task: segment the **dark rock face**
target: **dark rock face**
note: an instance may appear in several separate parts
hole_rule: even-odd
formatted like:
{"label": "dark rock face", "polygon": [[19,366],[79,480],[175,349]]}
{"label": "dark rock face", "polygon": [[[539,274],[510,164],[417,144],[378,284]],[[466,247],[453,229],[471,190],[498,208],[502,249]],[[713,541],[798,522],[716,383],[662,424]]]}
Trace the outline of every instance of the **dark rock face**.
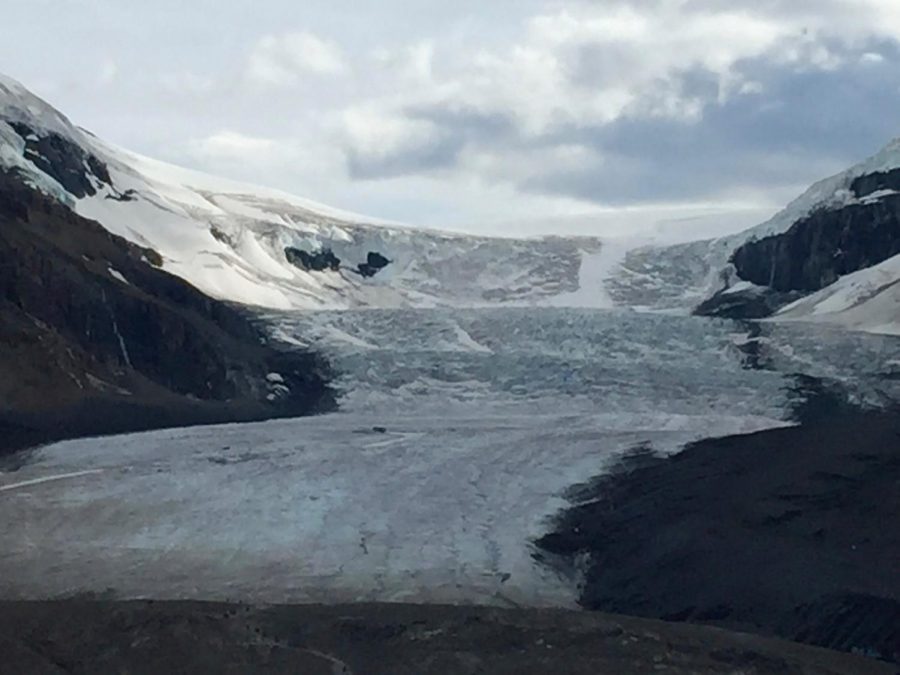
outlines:
{"label": "dark rock face", "polygon": [[770,316],[780,308],[802,296],[800,293],[781,293],[765,288],[756,287],[742,291],[726,292],[720,292],[700,304],[694,311],[694,315],[736,319],[758,319]]}
{"label": "dark rock face", "polygon": [[9,124],[25,142],[25,157],[42,171],[53,178],[62,185],[64,189],[77,198],[96,195],[94,180],[112,186],[112,181],[106,165],[94,155],[87,153],[79,146],[57,134],[51,133],[42,136],[25,124],[14,122]]}
{"label": "dark rock face", "polygon": [[855,594],[839,594],[824,598],[799,608],[792,622],[793,637],[796,641],[811,644],[827,644],[831,648],[900,664],[900,601],[876,596]]}
{"label": "dark rock face", "polygon": [[370,251],[367,255],[367,264],[374,269],[381,269],[387,266],[391,261],[379,253]]}
{"label": "dark rock face", "polygon": [[[42,427],[72,416],[68,426],[80,433],[126,430],[171,424],[267,417],[306,412],[331,404],[326,365],[313,354],[280,350],[265,343],[265,339],[240,310],[205,296],[186,282],[152,267],[159,254],[124,241],[21,182],[15,173],[0,173],[0,426]],[[270,371],[279,373],[289,394],[270,398],[271,388],[265,379]],[[120,420],[108,420],[103,410],[119,410]],[[80,419],[86,410],[91,412],[91,419]]]}
{"label": "dark rock face", "polygon": [[877,264],[900,253],[900,195],[891,195],[871,203],[855,204],[836,210],[820,210],[795,223],[787,232],[747,243],[735,251],[732,261],[740,278],[780,292],[799,291],[805,293],[815,292],[835,282],[839,277]]}
{"label": "dark rock face", "polygon": [[[303,270],[320,272],[325,271],[337,271],[341,269],[341,261],[330,248],[324,248],[319,251],[311,253],[294,247],[286,247],[285,256],[289,263]],[[352,270],[364,277],[373,277],[382,269],[392,262],[378,252],[369,252],[366,262],[358,264],[356,270]]]}
{"label": "dark rock face", "polygon": [[372,277],[392,262],[379,253],[370,251],[367,255],[367,262],[357,264],[357,269],[360,275],[364,277]]}
{"label": "dark rock face", "polygon": [[[768,317],[790,302],[826,287],[845,275],[876,265],[900,253],[900,195],[887,194],[875,200],[829,210],[821,209],[798,221],[787,232],[747,242],[733,253],[731,261],[739,278],[754,283],[758,288],[730,293],[725,289],[702,303],[693,311],[697,315],[747,319]],[[858,177],[850,186],[856,198],[863,198],[876,192],[900,188],[900,169]]]}
{"label": "dark rock face", "polygon": [[234,248],[234,242],[232,238],[227,234],[214,226],[210,226],[210,234],[218,241],[230,247]]}
{"label": "dark rock face", "polygon": [[862,198],[882,190],[900,190],[900,169],[895,169],[885,172],[878,172],[858,177],[851,184],[851,190],[857,198]]}
{"label": "dark rock face", "polygon": [[128,189],[123,192],[116,194],[111,194],[106,196],[106,199],[115,201],[124,202],[129,202],[136,201],[138,197],[137,191],[133,189]]}
{"label": "dark rock face", "polygon": [[330,249],[325,248],[317,252],[312,253],[292,247],[287,247],[285,250],[285,255],[288,261],[293,265],[307,271],[338,271],[341,265],[341,261]]}

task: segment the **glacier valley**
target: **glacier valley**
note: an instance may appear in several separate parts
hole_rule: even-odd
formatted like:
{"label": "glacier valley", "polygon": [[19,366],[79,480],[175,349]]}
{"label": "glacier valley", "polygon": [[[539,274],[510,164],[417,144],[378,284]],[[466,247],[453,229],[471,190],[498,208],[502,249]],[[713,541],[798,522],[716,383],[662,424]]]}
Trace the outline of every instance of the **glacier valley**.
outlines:
{"label": "glacier valley", "polygon": [[311,418],[172,430],[64,442],[32,451],[0,477],[5,516],[0,534],[0,594],[9,598],[50,597],[87,593],[134,597],[323,602],[371,600],[457,602],[519,606],[573,606],[578,596],[578,576],[561,576],[535,560],[534,540],[547,532],[554,514],[567,506],[566,489],[600,473],[625,451],[639,446],[670,454],[693,440],[794,424],[812,396],[809,381],[858,406],[877,407],[900,394],[900,346],[894,338],[798,324],[751,324],[726,320],[601,310],[498,308],[490,309],[403,309],[269,313],[260,318],[281,341],[309,343],[331,356],[341,391],[340,411]]}

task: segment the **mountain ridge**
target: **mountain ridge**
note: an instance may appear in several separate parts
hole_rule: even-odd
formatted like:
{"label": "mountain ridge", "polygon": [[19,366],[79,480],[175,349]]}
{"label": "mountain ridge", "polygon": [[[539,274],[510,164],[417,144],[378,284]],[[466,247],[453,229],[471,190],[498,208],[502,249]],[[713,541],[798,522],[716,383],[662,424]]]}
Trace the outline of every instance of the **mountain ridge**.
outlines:
{"label": "mountain ridge", "polygon": [[[348,213],[279,191],[215,177],[174,166],[118,148],[73,125],[67,117],[8,77],[0,77],[0,166],[18,169],[32,184],[118,235],[158,252],[164,268],[214,297],[270,309],[342,309],[362,307],[472,307],[502,305],[541,305],[669,311],[734,317],[833,323],[854,329],[900,334],[900,284],[893,284],[895,264],[870,252],[856,267],[830,265],[827,257],[842,255],[838,245],[857,236],[858,228],[840,232],[832,222],[828,245],[813,251],[796,242],[797,228],[816,214],[834,214],[833,221],[852,209],[873,211],[893,201],[900,181],[894,180],[900,166],[900,139],[895,139],[871,157],[838,174],[817,182],[772,218],[744,232],[685,244],[632,247],[594,237],[497,238],[421,229]],[[781,267],[797,264],[829,270],[821,287],[771,288],[746,270],[765,267],[772,246],[789,251]],[[900,244],[900,223],[892,212],[882,227],[889,241]],[[338,262],[318,269],[304,261],[332,253]],[[367,267],[370,256],[390,261],[381,269]],[[824,229],[809,235],[821,240]]]}
{"label": "mountain ridge", "polygon": [[[279,191],[213,177],[126,152],[74,127],[65,116],[7,79],[0,93],[0,164],[21,169],[38,187],[114,233],[161,253],[163,267],[215,297],[275,309],[290,309],[413,306],[469,306],[538,301],[578,291],[582,255],[598,253],[602,244],[593,238],[510,238],[484,237],[413,228],[348,213]],[[72,153],[99,159],[109,176],[97,176],[86,163],[81,182],[89,184],[94,192],[74,194],[34,161],[28,146],[49,136],[73,147]],[[373,253],[391,260],[391,265],[365,281],[341,268],[336,274],[315,273],[292,265],[284,253],[290,247],[312,254],[328,248],[353,270]]]}

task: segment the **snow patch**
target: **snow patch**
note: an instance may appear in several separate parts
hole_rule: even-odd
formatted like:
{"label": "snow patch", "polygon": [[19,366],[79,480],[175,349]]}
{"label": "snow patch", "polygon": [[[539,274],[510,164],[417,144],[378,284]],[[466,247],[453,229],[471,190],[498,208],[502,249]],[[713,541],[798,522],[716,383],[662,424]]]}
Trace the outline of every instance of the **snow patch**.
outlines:
{"label": "snow patch", "polygon": [[110,266],[108,269],[108,273],[115,279],[127,285],[132,285],[128,281],[124,276],[124,275],[114,268]]}

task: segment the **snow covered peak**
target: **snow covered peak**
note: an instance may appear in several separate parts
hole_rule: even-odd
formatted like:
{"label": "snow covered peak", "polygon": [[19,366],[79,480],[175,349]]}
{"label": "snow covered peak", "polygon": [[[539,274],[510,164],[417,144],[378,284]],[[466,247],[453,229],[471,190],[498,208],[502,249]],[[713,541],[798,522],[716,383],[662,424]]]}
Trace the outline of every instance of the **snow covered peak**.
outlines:
{"label": "snow covered peak", "polygon": [[[223,179],[150,159],[111,145],[76,127],[62,114],[11,78],[0,75],[0,169],[15,170],[26,180],[112,232],[157,252],[163,267],[217,298],[276,309],[430,306],[479,306],[501,304],[600,307],[625,306],[688,311],[738,277],[729,271],[733,253],[748,242],[784,233],[811,213],[895,199],[900,190],[900,139],[844,172],[818,182],[770,220],[737,235],[667,247],[655,246],[635,251],[585,238],[514,239],[481,237],[408,227],[342,211],[280,191]],[[878,274],[879,285],[896,268],[888,264]],[[870,283],[856,278],[851,287],[869,289]],[[863,295],[854,291],[843,295],[855,301]],[[791,311],[792,319],[801,316],[804,305]],[[889,306],[883,294],[879,306]]]}
{"label": "snow covered peak", "polygon": [[752,237],[759,238],[786,231],[795,223],[815,210],[821,208],[834,209],[859,201],[851,188],[855,180],[863,176],[889,171],[900,168],[900,137],[894,139],[877,153],[842,172],[814,183],[808,190],[789,204],[769,220],[744,232],[719,239],[729,246],[741,243]]}
{"label": "snow covered peak", "polygon": [[4,122],[21,122],[27,124],[36,130],[47,132],[52,132],[71,137],[77,137],[83,133],[70,122],[68,118],[45,101],[34,94],[17,81],[0,73],[0,119]]}
{"label": "snow covered peak", "polygon": [[[577,238],[509,239],[470,236],[412,228],[342,211],[279,191],[210,176],[147,158],[108,144],[71,124],[67,118],[16,82],[5,77],[0,78],[0,168],[14,169],[31,183],[112,232],[157,252],[164,268],[217,298],[277,309],[424,306],[467,306],[539,303],[605,305],[610,301],[595,270],[582,270],[585,258],[595,262],[602,246],[598,240]],[[315,270],[327,252],[334,264]]]}
{"label": "snow covered peak", "polygon": [[[690,312],[716,296],[764,283],[771,278],[744,280],[732,263],[736,252],[745,248],[762,246],[769,238],[793,239],[793,244],[782,248],[778,266],[804,269],[810,258],[816,258],[816,269],[827,267],[823,259],[846,260],[842,246],[852,242],[854,233],[845,229],[851,220],[865,231],[877,226],[884,232],[896,228],[897,236],[887,236],[894,242],[900,241],[900,220],[897,215],[897,197],[900,193],[900,141],[898,137],[877,153],[842,172],[817,182],[769,220],[737,234],[673,246],[652,246],[628,252],[618,272],[607,279],[606,284],[615,304],[678,312]],[[878,332],[900,332],[900,283],[891,283],[891,278],[900,268],[891,257],[881,265],[883,258],[870,251],[856,257],[871,268],[850,267],[836,272],[844,277],[777,316],[782,319],[823,321]],[[810,226],[806,229],[830,228],[829,237],[792,230],[804,223]],[[823,274],[826,279],[845,264],[832,264],[834,269]],[[802,295],[808,286],[786,289]],[[867,233],[860,230],[858,244],[866,241]],[[890,249],[884,249],[882,255],[892,255]],[[809,224],[815,215],[818,224]]]}

